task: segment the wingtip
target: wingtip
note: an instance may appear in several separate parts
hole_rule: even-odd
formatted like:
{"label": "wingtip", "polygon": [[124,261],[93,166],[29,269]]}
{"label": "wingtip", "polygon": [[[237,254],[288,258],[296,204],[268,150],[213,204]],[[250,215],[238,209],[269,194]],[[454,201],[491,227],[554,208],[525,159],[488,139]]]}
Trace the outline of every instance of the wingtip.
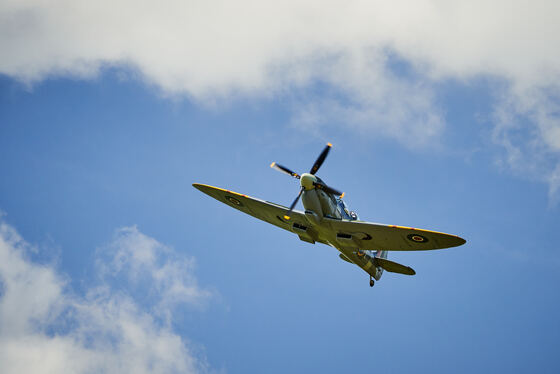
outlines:
{"label": "wingtip", "polygon": [[272,162],[270,165],[271,169],[272,168],[277,164],[274,162]]}
{"label": "wingtip", "polygon": [[463,245],[467,242],[464,238],[457,236],[453,235],[455,236],[455,244],[451,245],[454,247],[462,246]]}
{"label": "wingtip", "polygon": [[328,147],[332,147],[332,145],[329,141],[327,144]]}

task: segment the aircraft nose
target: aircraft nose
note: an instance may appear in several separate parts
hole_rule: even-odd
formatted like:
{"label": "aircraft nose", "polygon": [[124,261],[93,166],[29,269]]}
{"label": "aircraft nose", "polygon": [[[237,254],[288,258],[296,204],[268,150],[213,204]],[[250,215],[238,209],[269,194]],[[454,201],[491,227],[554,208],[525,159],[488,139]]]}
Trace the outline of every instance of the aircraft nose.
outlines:
{"label": "aircraft nose", "polygon": [[313,174],[305,173],[301,175],[300,182],[301,186],[306,190],[309,190],[314,189],[314,182],[316,182],[316,178]]}

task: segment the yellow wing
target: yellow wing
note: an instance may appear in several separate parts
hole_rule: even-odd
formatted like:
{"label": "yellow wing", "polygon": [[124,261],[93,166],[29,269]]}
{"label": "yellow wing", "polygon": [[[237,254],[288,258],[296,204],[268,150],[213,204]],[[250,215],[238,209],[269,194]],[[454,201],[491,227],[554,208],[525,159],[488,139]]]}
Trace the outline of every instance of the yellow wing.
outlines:
{"label": "yellow wing", "polygon": [[402,226],[388,225],[359,221],[355,221],[339,220],[326,218],[323,220],[325,225],[330,225],[331,230],[337,233],[337,242],[344,247],[357,247],[363,250],[411,251],[440,249],[458,246],[467,242],[458,236],[439,232]]}
{"label": "yellow wing", "polygon": [[195,188],[223,203],[254,217],[296,234],[303,240],[312,243],[316,241],[322,242],[318,237],[317,233],[309,224],[304,214],[295,210],[290,213],[290,218],[288,221],[283,217],[288,213],[289,209],[283,206],[224,189],[202,184],[192,184]]}

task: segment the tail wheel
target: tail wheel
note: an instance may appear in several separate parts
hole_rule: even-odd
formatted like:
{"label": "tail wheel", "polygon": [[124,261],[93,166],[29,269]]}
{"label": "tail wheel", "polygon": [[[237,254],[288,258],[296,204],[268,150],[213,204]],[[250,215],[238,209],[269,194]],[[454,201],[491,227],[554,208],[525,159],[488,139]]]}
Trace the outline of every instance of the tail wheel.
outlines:
{"label": "tail wheel", "polygon": [[369,283],[370,287],[373,287],[374,285],[374,281],[372,277],[370,275],[370,282]]}

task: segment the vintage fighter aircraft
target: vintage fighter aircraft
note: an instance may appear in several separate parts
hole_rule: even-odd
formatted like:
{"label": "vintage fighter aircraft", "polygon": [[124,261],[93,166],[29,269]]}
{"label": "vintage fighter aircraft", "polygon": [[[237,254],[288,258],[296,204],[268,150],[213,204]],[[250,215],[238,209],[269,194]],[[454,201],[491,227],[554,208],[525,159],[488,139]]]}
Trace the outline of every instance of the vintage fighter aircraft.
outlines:
{"label": "vintage fighter aircraft", "polygon": [[[202,184],[193,184],[194,187],[219,201],[250,215],[296,234],[302,240],[313,244],[319,242],[333,247],[340,251],[339,257],[343,260],[357,265],[370,275],[370,286],[374,286],[374,280],[380,280],[383,270],[412,276],[416,272],[411,268],[386,259],[389,251],[409,251],[441,249],[463,245],[466,241],[458,236],[415,228],[380,224],[360,221],[356,213],[348,209],[342,198],[344,194],[325,184],[323,180],[315,175],[323,163],[332,146],[328,143],[309,172],[300,175],[285,167],[273,162],[270,166],[299,180],[301,188],[298,195],[289,208],[220,188]],[[301,196],[305,212],[293,210]]]}

